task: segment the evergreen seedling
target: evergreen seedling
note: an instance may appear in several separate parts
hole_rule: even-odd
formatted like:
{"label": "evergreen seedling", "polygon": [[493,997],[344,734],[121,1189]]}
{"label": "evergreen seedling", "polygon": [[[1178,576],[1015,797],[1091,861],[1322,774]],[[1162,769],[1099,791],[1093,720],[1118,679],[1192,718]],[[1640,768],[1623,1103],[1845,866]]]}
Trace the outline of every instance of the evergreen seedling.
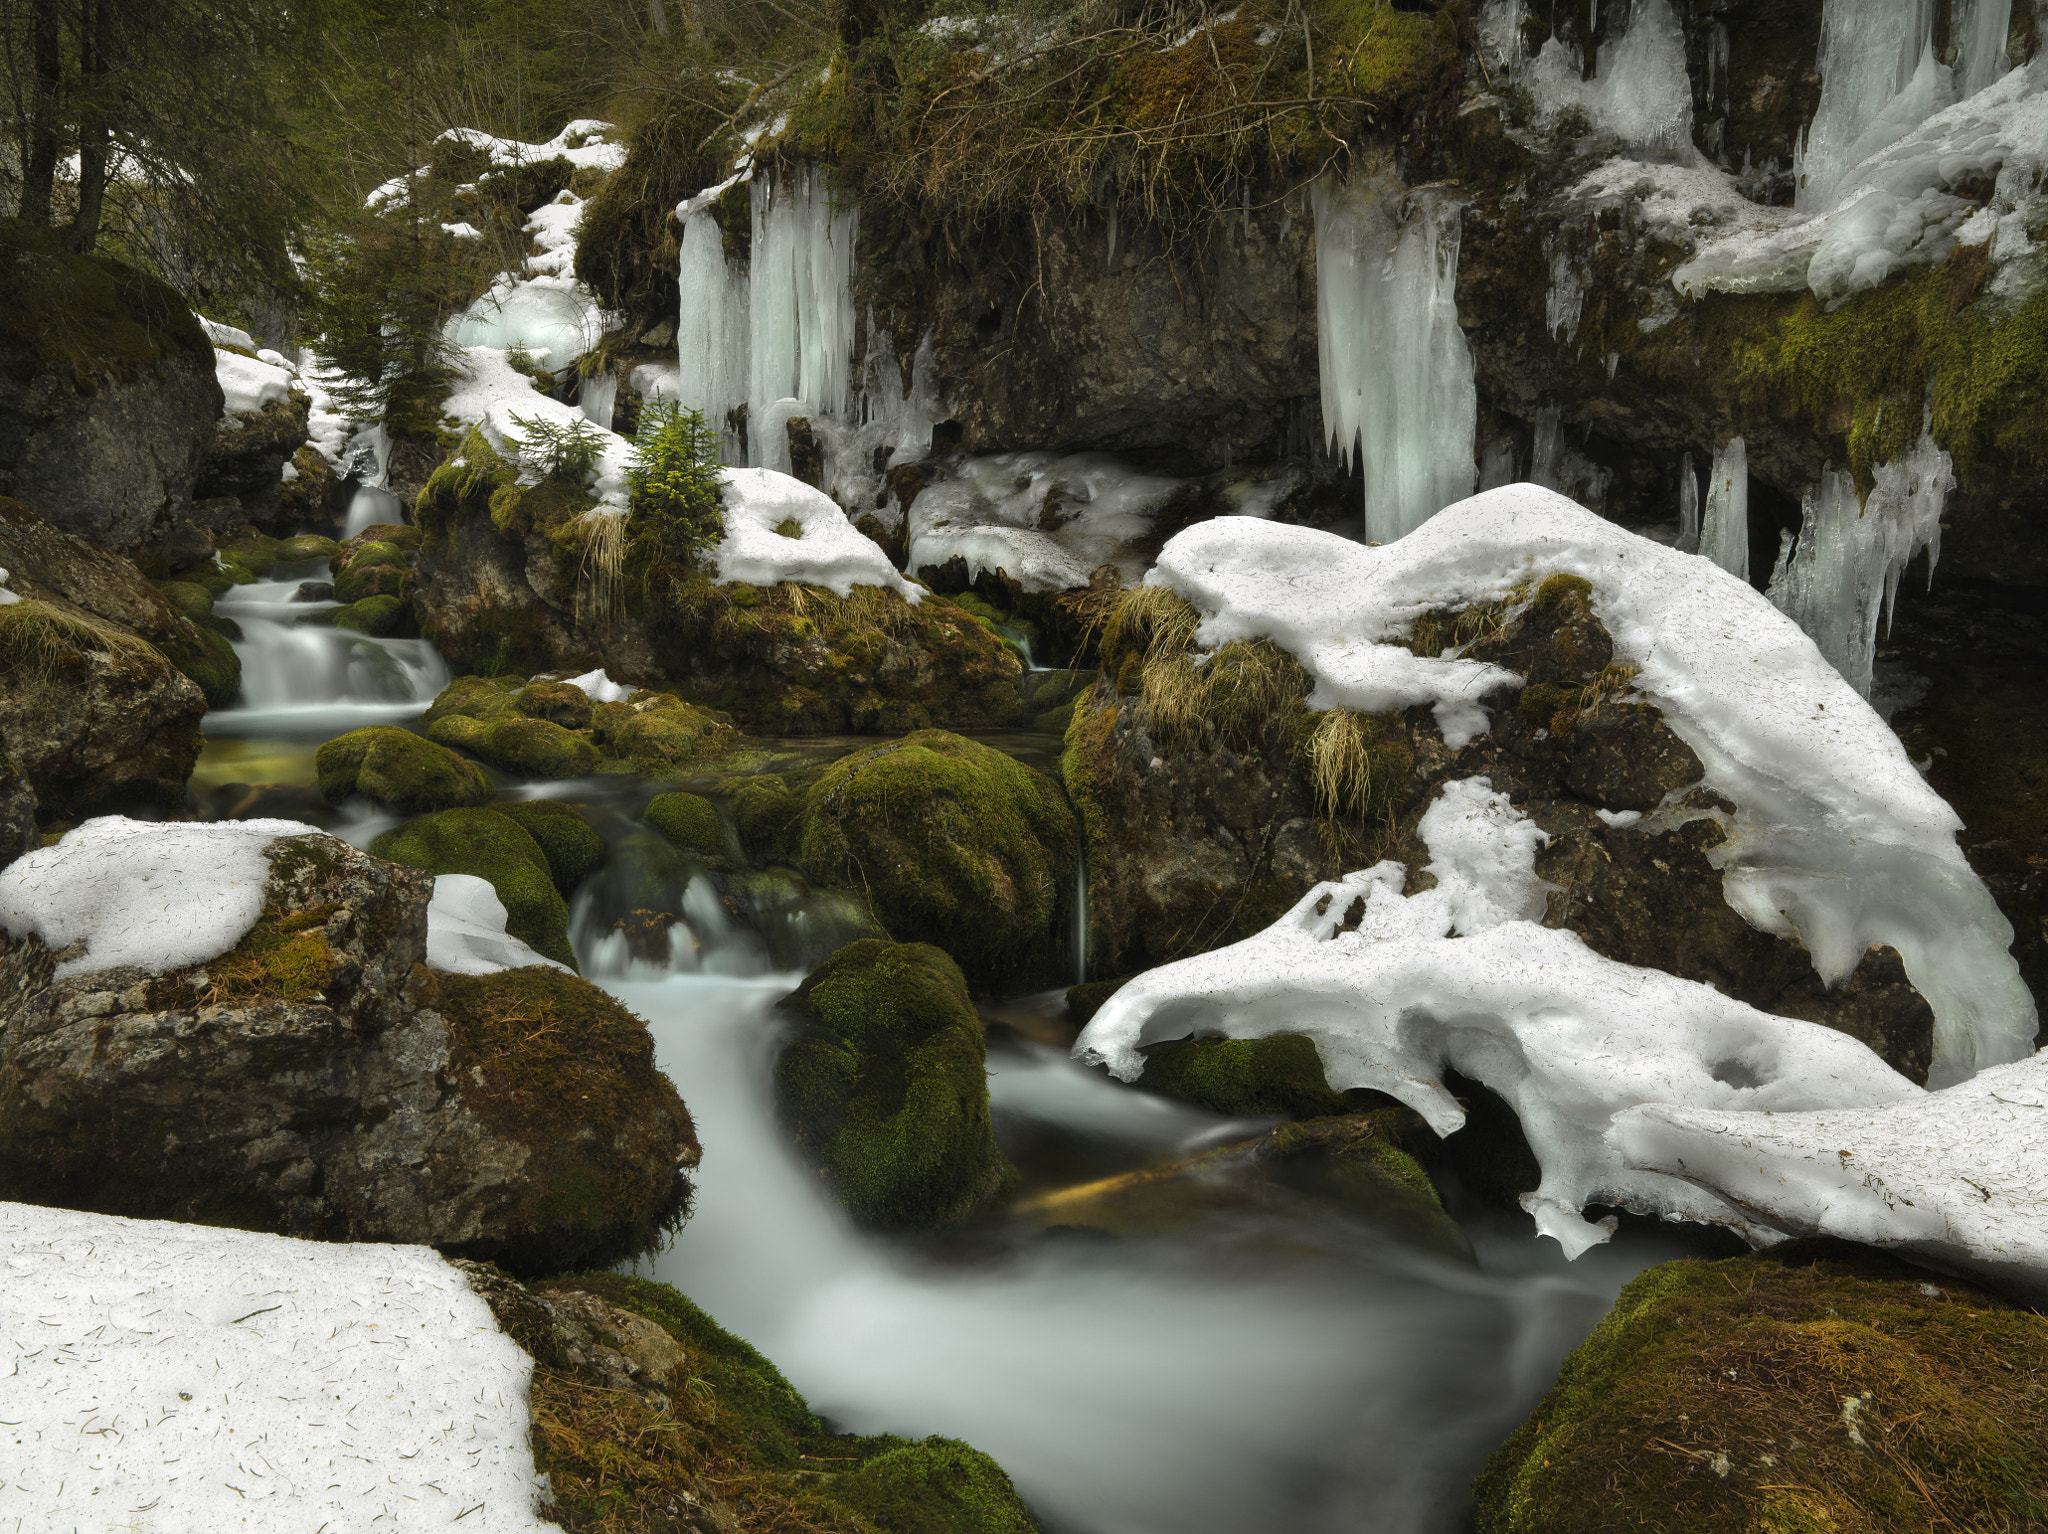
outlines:
{"label": "evergreen seedling", "polygon": [[602,454],[604,436],[582,419],[559,424],[541,416],[527,417],[514,413],[511,418],[523,435],[513,446],[526,467],[545,475],[562,478],[580,486],[588,481]]}
{"label": "evergreen seedling", "polygon": [[719,435],[698,412],[665,401],[651,403],[642,414],[627,475],[632,531],[650,536],[666,556],[687,562],[724,535],[724,521],[720,503]]}

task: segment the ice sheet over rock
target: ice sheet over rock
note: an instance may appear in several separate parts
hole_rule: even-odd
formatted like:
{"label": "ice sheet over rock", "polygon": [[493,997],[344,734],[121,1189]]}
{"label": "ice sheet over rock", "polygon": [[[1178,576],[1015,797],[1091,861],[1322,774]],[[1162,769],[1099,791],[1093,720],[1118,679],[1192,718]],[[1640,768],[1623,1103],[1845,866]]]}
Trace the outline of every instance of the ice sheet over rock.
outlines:
{"label": "ice sheet over rock", "polygon": [[82,942],[84,952],[57,964],[57,977],[132,964],[155,975],[198,963],[231,950],[261,917],[271,868],[262,850],[279,837],[325,835],[313,826],[274,818],[202,824],[141,822],[117,815],[87,820],[52,846],[32,851],[0,871],[0,925],[16,938],[34,934],[56,953]]}
{"label": "ice sheet over rock", "polygon": [[[725,535],[714,551],[718,583],[769,585],[788,580],[827,588],[845,598],[855,585],[885,586],[915,605],[923,591],[896,571],[878,545],[857,530],[830,496],[790,476],[763,467],[723,470]],[[795,536],[776,530],[790,522],[796,525]]]}
{"label": "ice sheet over rock", "polygon": [[1609,1137],[1628,1165],[1686,1178],[1725,1197],[1733,1206],[1791,1233],[1832,1236],[1910,1254],[2048,1299],[2048,1141],[2048,1050],[2021,1061],[1994,1067],[1961,1084],[1894,1103],[1767,1116],[1690,1106],[1644,1106],[1618,1116]]}
{"label": "ice sheet over rock", "polygon": [[0,1520],[25,1529],[330,1530],[469,1528],[509,1531],[553,1530],[536,1512],[541,1493],[527,1434],[531,1360],[504,1334],[463,1276],[427,1247],[315,1242],[247,1232],[0,1203],[0,1336],[15,1340],[0,1387]]}
{"label": "ice sheet over rock", "polygon": [[1532,484],[1489,491],[1448,508],[1399,542],[1376,550],[1304,527],[1225,517],[1194,525],[1168,542],[1148,582],[1173,587],[1204,615],[1197,640],[1207,646],[1266,637],[1293,653],[1315,678],[1311,707],[1348,706],[1375,713],[1429,704],[1454,749],[1489,726],[1482,699],[1519,681],[1497,667],[1453,656],[1418,658],[1399,643],[1424,611],[1491,601],[1550,573],[1575,573],[1591,583],[1593,608],[1613,638],[1615,659],[1639,667],[1634,686],[1703,762],[1706,784],[1737,805],[1718,853],[1728,903],[1758,928],[1801,938],[1825,982],[1846,978],[1872,945],[1893,946],[1936,1017],[1931,1085],[1942,1086],[2030,1051],[2036,1023],[2033,1004],[2007,948],[2012,930],[1954,842],[1960,821],[1913,767],[1898,739],[1791,620],[1746,584],[1702,559],[1646,541]]}
{"label": "ice sheet over rock", "polygon": [[1449,783],[1420,824],[1436,886],[1404,898],[1405,866],[1390,861],[1318,886],[1267,931],[1230,947],[1148,971],[1119,990],[1081,1033],[1074,1052],[1129,1081],[1144,1069],[1141,1046],[1194,1034],[1246,1038],[1297,1032],[1313,1040],[1332,1088],[1369,1087],[1406,1102],[1441,1135],[1456,1131],[1466,1116],[1441,1081],[1447,1067],[1484,1084],[1512,1106],[1543,1172],[1540,1186],[1521,1200],[1539,1228],[1574,1257],[1610,1233],[1580,1214],[1589,1201],[1731,1227],[1757,1242],[1777,1235],[1679,1178],[1628,1168],[1604,1137],[1616,1113],[1645,1102],[1682,1102],[1753,1111],[1904,1101],[1919,1091],[1858,1042],[1823,1026],[1769,1016],[1701,984],[1605,959],[1571,933],[1536,925],[1544,897],[1532,863],[1542,834],[1481,778]]}

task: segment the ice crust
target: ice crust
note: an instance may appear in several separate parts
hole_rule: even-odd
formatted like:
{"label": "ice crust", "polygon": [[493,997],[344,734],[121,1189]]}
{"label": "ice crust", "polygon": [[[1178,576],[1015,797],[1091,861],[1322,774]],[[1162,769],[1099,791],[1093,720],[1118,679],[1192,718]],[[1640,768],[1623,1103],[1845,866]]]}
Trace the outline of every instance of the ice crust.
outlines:
{"label": "ice crust", "polygon": [[426,960],[428,967],[462,975],[484,975],[526,966],[543,965],[566,970],[566,966],[547,958],[506,931],[507,912],[490,882],[475,876],[446,874],[437,876],[428,909]]}
{"label": "ice crust", "polygon": [[2024,1060],[1991,1068],[1964,1083],[1891,1103],[1772,1115],[1719,1111],[1705,1104],[1643,1106],[1617,1116],[1610,1138],[1629,1166],[1683,1177],[1721,1195],[1734,1206],[1789,1233],[1825,1235],[1898,1251],[2019,1289],[2038,1301],[2048,1298],[2048,1186],[2040,1172],[2048,1162],[2048,1050]]}
{"label": "ice crust", "polygon": [[1459,1129],[1466,1116],[1441,1080],[1447,1068],[1485,1084],[1513,1107],[1543,1171],[1540,1186],[1521,1200],[1539,1228],[1574,1257],[1611,1233],[1580,1214],[1592,1202],[1733,1227],[1755,1242],[1778,1234],[1680,1178],[1627,1166],[1605,1135],[1618,1112],[1650,1101],[1776,1111],[1902,1101],[1919,1092],[1857,1041],[1820,1025],[1771,1017],[1703,985],[1604,959],[1571,933],[1539,926],[1544,894],[1532,862],[1543,835],[1482,778],[1448,783],[1420,824],[1436,886],[1404,898],[1405,866],[1390,861],[1318,886],[1267,931],[1230,947],[1148,971],[1118,991],[1081,1033],[1074,1053],[1130,1081],[1145,1067],[1141,1046],[1193,1035],[1244,1038],[1296,1032],[1313,1040],[1332,1088],[1370,1087],[1400,1099],[1443,1135]]}
{"label": "ice crust", "polygon": [[1398,543],[1374,550],[1310,528],[1223,517],[1188,528],[1167,544],[1148,582],[1172,587],[1204,614],[1198,641],[1208,647],[1266,636],[1296,656],[1315,678],[1311,707],[1348,706],[1375,713],[1429,704],[1453,748],[1489,726],[1482,700],[1520,679],[1470,658],[1419,658],[1397,643],[1425,610],[1498,599],[1530,578],[1572,572],[1591,582],[1593,606],[1615,642],[1615,659],[1639,667],[1634,686],[1702,760],[1706,784],[1736,804],[1719,858],[1729,905],[1761,929],[1800,936],[1824,982],[1843,980],[1873,944],[1894,946],[1936,1018],[1932,1084],[1941,1087],[2029,1052],[2037,1020],[2007,947],[2012,931],[1954,842],[1960,821],[1918,774],[1893,733],[1793,622],[1747,585],[1706,561],[1642,539],[1535,485],[1509,485],[1451,506]]}
{"label": "ice crust", "polygon": [[536,1512],[542,1491],[527,1438],[531,1363],[459,1272],[427,1247],[295,1240],[272,1235],[0,1203],[0,1336],[9,1339],[9,1371],[0,1372],[0,1521],[12,1530],[143,1529],[199,1534],[228,1530],[477,1528],[495,1531],[553,1530]]}
{"label": "ice crust", "polygon": [[1310,185],[1316,233],[1318,344],[1322,412],[1332,450],[1348,465],[1356,454],[1363,468],[1365,529],[1368,539],[1385,542],[1400,538],[1443,506],[1473,491],[1476,475],[1474,447],[1478,406],[1472,357],[1458,320],[1455,295],[1460,223],[1459,206],[1438,195],[1362,179],[1343,184],[1326,175]]}
{"label": "ice crust", "polygon": [[56,953],[83,942],[83,952],[56,965],[56,977],[128,965],[157,974],[206,961],[233,948],[260,918],[271,868],[262,851],[280,837],[325,835],[315,827],[287,820],[259,819],[204,824],[139,822],[118,815],[87,820],[52,846],[31,851],[0,872],[0,924],[16,939],[33,933]]}
{"label": "ice crust", "polygon": [[[788,475],[762,468],[730,469],[723,472],[725,536],[714,551],[718,582],[768,585],[787,580],[826,588],[845,598],[858,583],[892,589],[913,605],[921,600],[922,589],[898,573],[878,545],[855,528],[832,497]],[[787,520],[799,524],[799,536],[791,537],[775,530]]]}

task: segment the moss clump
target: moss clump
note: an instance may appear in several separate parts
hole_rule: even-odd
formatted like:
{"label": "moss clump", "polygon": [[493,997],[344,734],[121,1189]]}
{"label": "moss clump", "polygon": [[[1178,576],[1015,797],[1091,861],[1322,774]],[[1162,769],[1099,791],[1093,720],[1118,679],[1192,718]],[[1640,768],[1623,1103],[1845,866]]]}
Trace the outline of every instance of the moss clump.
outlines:
{"label": "moss clump", "polygon": [[513,708],[525,716],[544,720],[571,731],[590,729],[592,722],[592,706],[590,698],[581,688],[565,682],[535,681],[520,689],[513,697]]}
{"label": "moss clump", "polygon": [[393,542],[353,543],[334,558],[333,565],[335,599],[346,604],[379,595],[399,596],[412,556]]}
{"label": "moss clump", "polygon": [[520,685],[510,679],[464,676],[454,680],[439,694],[423,716],[422,723],[430,725],[447,716],[458,715],[485,720],[508,717],[518,712],[514,696]]}
{"label": "moss clump", "polygon": [[336,627],[374,637],[390,637],[400,633],[406,623],[406,609],[396,595],[376,595],[359,600],[334,612],[332,620]]}
{"label": "moss clump", "polygon": [[450,1029],[448,1077],[484,1124],[532,1153],[509,1199],[490,1223],[508,1233],[486,1251],[469,1250],[521,1273],[557,1271],[574,1264],[622,1261],[654,1252],[687,1215],[688,1187],[677,1166],[695,1166],[699,1151],[693,1125],[669,1078],[656,1067],[646,1024],[601,990],[577,977],[542,965],[481,976],[435,975],[431,1001]]}
{"label": "moss clump", "polygon": [[876,1526],[896,1534],[1030,1534],[1036,1528],[1008,1476],[989,1457],[958,1441],[934,1437],[885,1451],[838,1478],[831,1486],[831,1499],[853,1508]]}
{"label": "moss clump", "polygon": [[548,721],[515,714],[484,721],[461,714],[447,714],[429,725],[428,738],[442,745],[471,752],[507,772],[535,778],[560,779],[588,776],[598,771],[601,755],[589,736],[570,731]]}
{"label": "moss clump", "polygon": [[677,847],[694,852],[708,859],[723,859],[725,852],[724,831],[716,808],[709,800],[692,793],[677,792],[659,795],[647,805],[644,820]]}
{"label": "moss clump", "polygon": [[357,729],[327,742],[316,750],[315,762],[321,794],[331,804],[359,793],[378,803],[409,812],[418,813],[486,804],[495,794],[494,784],[480,768],[449,750],[408,731],[390,725]]}
{"label": "moss clump", "polygon": [[732,806],[736,825],[744,845],[752,852],[794,857],[801,830],[804,798],[786,779],[778,775],[764,774],[740,780],[732,789]]}
{"label": "moss clump", "polygon": [[940,731],[922,731],[896,742],[857,751],[828,768],[806,794],[799,846],[801,865],[812,878],[861,893],[885,932],[938,934],[976,986],[995,988],[1029,974],[1043,959],[1048,934],[1079,852],[1073,817],[1057,785],[1044,775],[987,746]]}
{"label": "moss clump", "polygon": [[605,862],[608,850],[602,837],[578,812],[559,801],[535,799],[504,802],[493,806],[493,811],[513,821],[531,836],[546,857],[553,883],[566,898],[578,884]]}
{"label": "moss clump", "polygon": [[724,717],[663,692],[619,703],[602,705],[593,712],[592,736],[607,752],[646,776],[662,776],[716,755],[730,747],[738,736]]}
{"label": "moss clump", "polygon": [[458,808],[413,820],[376,838],[370,849],[374,855],[434,873],[472,875],[489,881],[507,912],[506,930],[546,957],[574,968],[575,960],[567,939],[567,907],[553,880],[553,871],[540,844],[516,821],[487,808]]}
{"label": "moss clump", "polygon": [[206,963],[208,986],[195,1000],[205,1004],[230,1003],[262,998],[304,1003],[323,993],[342,967],[325,938],[325,924],[338,908],[330,904],[282,914],[273,909],[257,922],[231,952]]}
{"label": "moss clump", "polygon": [[1662,1264],[1631,1281],[1594,1333],[1568,1359],[1553,1390],[1494,1456],[1475,1486],[1483,1534],[1683,1528],[1691,1534],[1760,1534],[1764,1531],[2003,1529],[2038,1527],[2048,1516],[2048,1449],[2040,1381],[2048,1375],[2048,1319],[1875,1253],[1830,1243],[1794,1242],[1764,1254],[1713,1262],[1690,1260]]}
{"label": "moss clump", "polygon": [[1152,1046],[1146,1050],[1146,1065],[1139,1086],[1229,1116],[1248,1117],[1281,1114],[1296,1118],[1314,1118],[1348,1111],[1345,1096],[1329,1088],[1314,1042],[1299,1034],[1279,1034],[1257,1039],[1192,1039]]}
{"label": "moss clump", "polygon": [[987,1096],[985,1043],[960,970],[944,952],[927,944],[903,945],[868,939],[844,947],[809,977],[786,1005],[803,1026],[776,1063],[776,1088],[779,1111],[801,1148],[859,1222],[874,1229],[935,1228],[959,1219],[997,1193],[1013,1175],[995,1141]]}
{"label": "moss clump", "polygon": [[182,632],[167,638],[162,646],[162,653],[176,668],[198,685],[212,708],[225,707],[232,703],[239,690],[242,669],[240,659],[228,638],[210,625],[195,622],[184,626]]}

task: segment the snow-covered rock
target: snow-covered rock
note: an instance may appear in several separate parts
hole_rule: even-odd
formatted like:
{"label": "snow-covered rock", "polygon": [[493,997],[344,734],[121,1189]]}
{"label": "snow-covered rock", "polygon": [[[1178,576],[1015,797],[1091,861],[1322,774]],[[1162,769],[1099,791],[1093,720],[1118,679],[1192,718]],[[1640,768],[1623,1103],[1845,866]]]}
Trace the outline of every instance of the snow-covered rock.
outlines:
{"label": "snow-covered rock", "polygon": [[[718,582],[769,585],[789,581],[824,587],[844,598],[857,583],[891,589],[913,604],[921,600],[921,589],[896,571],[878,545],[857,530],[833,498],[791,476],[766,468],[727,469],[723,474],[724,537],[714,550]],[[776,530],[790,522],[797,526],[795,536]]]}

